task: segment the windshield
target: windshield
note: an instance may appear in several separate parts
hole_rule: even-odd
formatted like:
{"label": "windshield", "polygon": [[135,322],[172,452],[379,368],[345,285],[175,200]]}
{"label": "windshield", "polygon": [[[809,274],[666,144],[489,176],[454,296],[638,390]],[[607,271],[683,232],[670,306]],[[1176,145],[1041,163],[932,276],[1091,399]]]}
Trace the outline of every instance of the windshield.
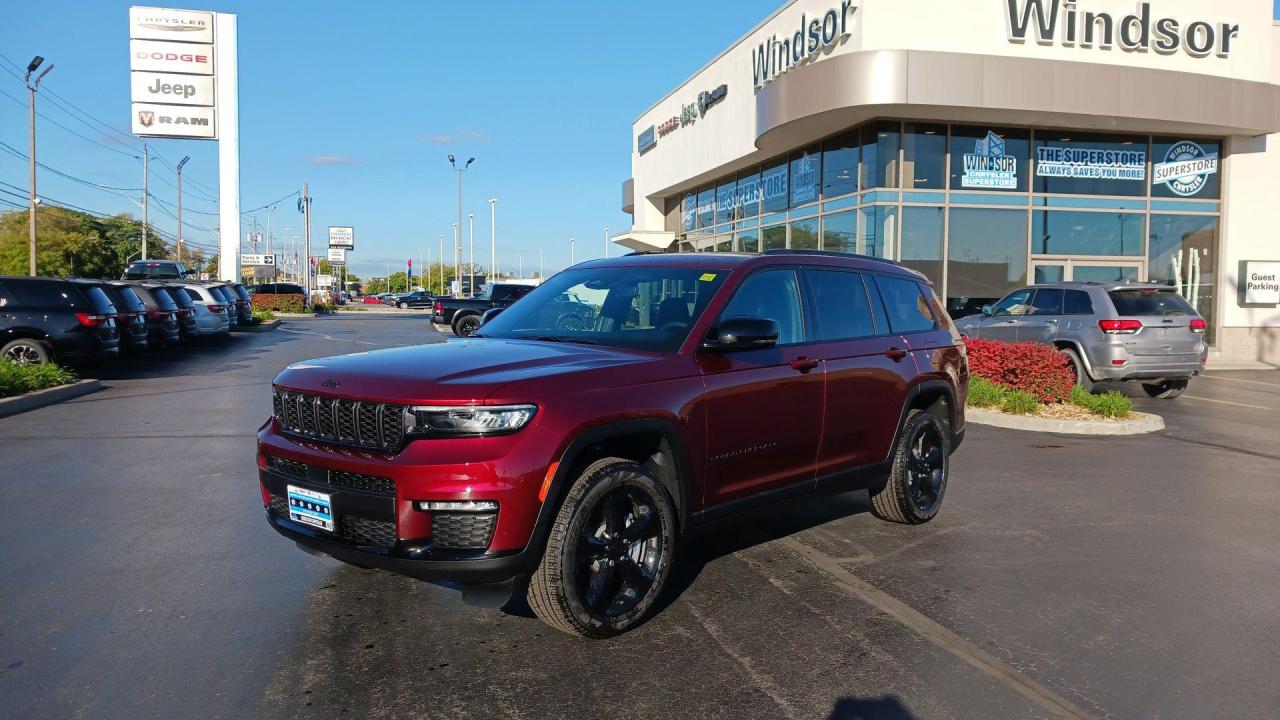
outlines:
{"label": "windshield", "polygon": [[484,326],[477,335],[483,337],[573,342],[661,352],[676,351],[729,272],[673,267],[612,267],[568,270],[552,277]]}

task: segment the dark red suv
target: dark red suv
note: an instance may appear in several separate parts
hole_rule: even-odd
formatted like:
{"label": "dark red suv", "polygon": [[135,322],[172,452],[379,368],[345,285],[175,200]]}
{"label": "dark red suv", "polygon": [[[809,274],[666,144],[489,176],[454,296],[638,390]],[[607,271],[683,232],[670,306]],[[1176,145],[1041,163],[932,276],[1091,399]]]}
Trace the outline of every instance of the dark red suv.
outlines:
{"label": "dark red suv", "polygon": [[[964,346],[925,277],[887,261],[829,253],[781,251],[762,254],[649,254],[583,263],[556,275],[505,311],[491,311],[479,332],[469,339],[307,361],[290,366],[274,380],[274,416],[257,435],[261,490],[270,525],[304,549],[356,565],[460,584],[471,600],[504,598],[520,587],[539,618],[566,632],[595,638],[616,634],[640,622],[653,607],[669,575],[675,546],[697,525],[743,510],[814,492],[868,489],[876,516],[898,523],[924,523],[937,514],[947,482],[949,457],[963,438],[968,369]],[[562,322],[566,306],[576,314],[574,323]]]}

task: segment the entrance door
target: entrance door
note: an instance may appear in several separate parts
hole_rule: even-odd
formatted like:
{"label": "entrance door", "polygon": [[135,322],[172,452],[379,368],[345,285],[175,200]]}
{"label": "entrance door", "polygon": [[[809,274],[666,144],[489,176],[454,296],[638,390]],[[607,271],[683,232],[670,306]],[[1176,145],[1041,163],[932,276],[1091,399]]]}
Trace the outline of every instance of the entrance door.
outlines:
{"label": "entrance door", "polygon": [[1080,282],[1120,282],[1126,280],[1138,281],[1146,278],[1145,265],[1142,260],[1099,260],[1071,258],[1058,259],[1046,258],[1032,260],[1032,276],[1034,284],[1042,284],[1069,281]]}

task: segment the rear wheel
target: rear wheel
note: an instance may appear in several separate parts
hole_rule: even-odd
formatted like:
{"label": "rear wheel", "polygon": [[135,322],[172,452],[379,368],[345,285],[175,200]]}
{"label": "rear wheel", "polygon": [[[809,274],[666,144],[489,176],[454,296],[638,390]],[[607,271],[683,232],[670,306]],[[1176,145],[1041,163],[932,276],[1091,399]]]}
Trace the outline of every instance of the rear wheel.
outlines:
{"label": "rear wheel", "polygon": [[1189,384],[1189,379],[1179,379],[1175,380],[1169,380],[1158,383],[1144,383],[1142,386],[1147,395],[1153,398],[1164,399],[1172,399],[1182,395]]}
{"label": "rear wheel", "polygon": [[881,519],[902,524],[922,524],[932,519],[940,509],[947,482],[949,470],[950,438],[943,423],[933,413],[913,409],[908,415],[899,434],[888,482],[882,490],[872,494],[872,512]]}
{"label": "rear wheel", "polygon": [[1087,392],[1092,392],[1095,384],[1093,380],[1089,375],[1087,369],[1076,350],[1069,348],[1064,348],[1059,351],[1067,360],[1069,369],[1075,378],[1075,384],[1079,386]]}
{"label": "rear wheel", "polygon": [[48,348],[43,342],[34,339],[20,338],[6,343],[0,350],[0,357],[20,365],[42,364],[50,361],[50,353]]}
{"label": "rear wheel", "polygon": [[481,320],[479,316],[469,315],[458,320],[455,325],[455,334],[461,337],[469,337],[475,334],[481,324]]}
{"label": "rear wheel", "polygon": [[570,634],[590,638],[605,638],[624,632],[642,621],[654,607],[669,575],[676,539],[676,517],[673,503],[657,478],[641,465],[618,458],[606,458],[587,467],[570,488],[553,525],[541,562],[529,582],[526,599],[537,616],[549,626]]}
{"label": "rear wheel", "polygon": [[408,303],[404,302],[400,302],[397,306],[401,309],[406,309],[409,307]]}

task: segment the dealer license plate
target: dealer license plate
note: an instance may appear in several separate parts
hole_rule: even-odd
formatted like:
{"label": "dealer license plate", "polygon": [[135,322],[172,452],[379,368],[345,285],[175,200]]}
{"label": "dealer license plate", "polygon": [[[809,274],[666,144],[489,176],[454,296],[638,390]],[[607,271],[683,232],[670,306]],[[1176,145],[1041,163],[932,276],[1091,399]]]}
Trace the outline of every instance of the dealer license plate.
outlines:
{"label": "dealer license plate", "polygon": [[290,520],[308,525],[329,532],[334,532],[334,525],[330,494],[317,492],[303,487],[288,485],[287,490]]}

